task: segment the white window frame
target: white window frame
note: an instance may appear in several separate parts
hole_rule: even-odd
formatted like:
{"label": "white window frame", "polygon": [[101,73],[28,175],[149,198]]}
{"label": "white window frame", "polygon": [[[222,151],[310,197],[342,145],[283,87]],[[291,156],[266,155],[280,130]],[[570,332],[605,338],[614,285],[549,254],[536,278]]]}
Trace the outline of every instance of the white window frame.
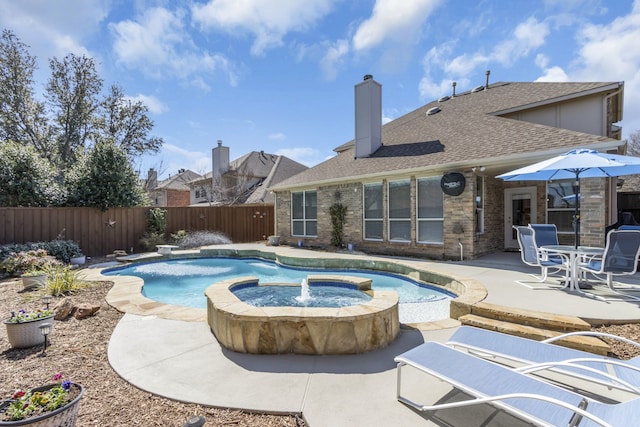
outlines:
{"label": "white window frame", "polygon": [[[371,183],[363,184],[363,193],[362,197],[363,209],[363,240],[372,241],[383,241],[384,233],[384,189],[382,181],[375,183]],[[380,192],[381,214],[381,218],[367,218],[366,199],[367,187],[372,187],[374,186],[378,187]],[[367,238],[367,224],[379,223],[382,235],[378,238]]]}
{"label": "white window frame", "polygon": [[[411,240],[411,180],[407,179],[400,180],[387,181],[387,187],[388,201],[387,206],[388,228],[389,242],[400,242],[404,243],[412,241]],[[400,184],[408,186],[408,194],[407,207],[408,217],[392,217],[391,208],[391,199],[392,195],[391,188],[394,184]],[[393,238],[391,230],[393,223],[406,223],[408,226],[407,230],[409,234],[409,238],[405,239],[401,238]]]}
{"label": "white window frame", "polygon": [[[291,193],[291,232],[292,236],[301,237],[317,237],[317,190],[306,190],[308,191],[294,192]],[[307,211],[307,194],[311,194],[309,193],[314,193],[316,198],[316,214],[315,218],[309,218]],[[302,218],[294,218],[293,211],[294,199],[294,195],[298,194],[302,194]],[[303,234],[294,234],[294,223],[298,222],[303,224]],[[316,234],[309,234],[308,231],[309,225],[314,222],[315,226]]]}
{"label": "white window frame", "polygon": [[[420,178],[416,180],[416,239],[417,243],[424,244],[444,244],[444,193],[440,192],[442,199],[442,217],[420,217],[420,190],[420,182],[429,180],[432,181],[436,181],[439,187],[440,177],[426,177],[424,178]],[[432,222],[434,223],[439,222],[441,226],[443,236],[441,241],[426,241],[420,240],[420,225],[423,223],[427,223]]]}

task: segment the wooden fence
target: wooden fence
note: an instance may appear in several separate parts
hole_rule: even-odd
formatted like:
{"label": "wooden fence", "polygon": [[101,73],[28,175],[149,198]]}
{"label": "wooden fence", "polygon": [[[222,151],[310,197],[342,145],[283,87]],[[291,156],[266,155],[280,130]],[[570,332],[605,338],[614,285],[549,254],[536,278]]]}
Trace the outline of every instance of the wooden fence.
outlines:
{"label": "wooden fence", "polygon": [[[0,212],[0,244],[45,241],[61,238],[78,242],[84,253],[90,256],[103,256],[118,249],[138,252],[142,250],[138,240],[146,233],[148,207],[132,208],[116,208],[103,211],[91,208],[7,208],[1,207]],[[262,240],[274,232],[274,210],[272,205],[239,205],[218,207],[166,207],[167,234],[180,230],[197,231],[203,230],[221,232],[237,244]]]}

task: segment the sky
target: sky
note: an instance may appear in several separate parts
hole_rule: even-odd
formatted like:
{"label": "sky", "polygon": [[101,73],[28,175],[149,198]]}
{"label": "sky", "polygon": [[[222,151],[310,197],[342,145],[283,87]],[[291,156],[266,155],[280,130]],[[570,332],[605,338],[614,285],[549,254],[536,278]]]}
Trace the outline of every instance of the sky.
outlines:
{"label": "sky", "polygon": [[640,0],[207,0],[0,0],[0,28],[11,30],[37,59],[36,92],[42,94],[50,74],[47,60],[72,53],[95,58],[105,91],[113,84],[119,84],[129,98],[143,100],[155,125],[151,134],[165,140],[161,152],[136,159],[135,167],[144,177],[153,166],[163,179],[185,168],[201,174],[211,171],[211,150],[219,140],[230,148],[231,160],[255,150],[286,156],[310,167],[334,155],[334,148],[354,138],[354,86],[368,73],[382,85],[383,122],[388,122],[451,92],[451,83],[455,80],[457,93],[485,84],[485,71],[490,70],[490,81],[625,81],[623,138],[640,129]]}

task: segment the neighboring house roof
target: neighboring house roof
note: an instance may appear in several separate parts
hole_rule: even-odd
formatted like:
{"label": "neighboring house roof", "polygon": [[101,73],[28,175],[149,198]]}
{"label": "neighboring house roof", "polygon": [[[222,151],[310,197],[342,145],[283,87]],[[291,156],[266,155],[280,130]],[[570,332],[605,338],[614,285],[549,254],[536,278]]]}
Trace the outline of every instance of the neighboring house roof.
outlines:
{"label": "neighboring house roof", "polygon": [[269,174],[264,180],[247,199],[245,203],[249,204],[256,203],[274,203],[275,199],[274,195],[270,192],[270,187],[279,183],[282,181],[308,169],[308,167],[284,156],[278,156]]}
{"label": "neighboring house roof", "polygon": [[[253,184],[247,191],[243,203],[247,204],[258,203],[273,203],[275,199],[271,193],[269,187],[305,170],[309,168],[285,156],[270,154],[263,151],[252,151],[230,162],[228,173],[234,173],[248,178],[252,180]],[[205,180],[208,184],[212,178],[212,172],[209,172],[193,180],[188,184],[193,188],[202,184]]]}
{"label": "neighboring house roof", "polygon": [[189,182],[203,177],[199,174],[190,170],[184,170],[173,176],[171,176],[165,180],[159,181],[157,186],[149,191],[166,190],[173,190],[190,191]]}
{"label": "neighboring house roof", "polygon": [[[618,146],[624,143],[607,137],[589,134],[502,117],[500,115],[534,108],[583,96],[616,90],[623,84],[615,82],[601,83],[509,83],[501,82],[490,85],[487,90],[464,92],[442,102],[434,101],[384,125],[382,129],[382,146],[368,157],[355,158],[355,143],[353,139],[335,149],[338,154],[324,162],[276,185],[271,189],[276,190],[343,181],[354,178],[363,179],[393,173],[431,170],[436,172],[471,164],[508,163],[529,153],[551,152],[574,146],[595,147]],[[441,110],[432,116],[426,114],[434,106]]]}

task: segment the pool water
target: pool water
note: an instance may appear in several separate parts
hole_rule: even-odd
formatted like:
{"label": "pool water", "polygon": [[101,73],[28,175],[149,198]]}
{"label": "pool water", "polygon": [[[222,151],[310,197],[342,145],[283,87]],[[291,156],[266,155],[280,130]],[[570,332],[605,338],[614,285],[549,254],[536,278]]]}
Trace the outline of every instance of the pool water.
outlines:
{"label": "pool water", "polygon": [[[310,274],[331,274],[355,276],[372,280],[372,290],[393,290],[399,295],[401,322],[412,322],[436,320],[448,317],[449,301],[456,296],[440,289],[419,283],[398,275],[380,272],[345,269],[303,269],[288,267],[269,261],[252,258],[232,258],[216,257],[208,258],[180,259],[157,262],[141,263],[105,271],[104,275],[136,276],[144,279],[143,296],[162,303],[200,308],[206,308],[205,288],[219,281],[244,276],[257,276],[260,283],[300,283]],[[403,304],[412,311],[411,319],[402,319]]]}
{"label": "pool water", "polygon": [[309,288],[307,297],[303,297],[300,286],[259,286],[252,284],[248,286],[239,285],[233,288],[232,291],[239,299],[248,304],[259,307],[278,307],[282,306],[297,307],[342,307],[355,305],[364,303],[371,300],[370,296],[359,290],[354,286],[349,286],[313,284]]}

